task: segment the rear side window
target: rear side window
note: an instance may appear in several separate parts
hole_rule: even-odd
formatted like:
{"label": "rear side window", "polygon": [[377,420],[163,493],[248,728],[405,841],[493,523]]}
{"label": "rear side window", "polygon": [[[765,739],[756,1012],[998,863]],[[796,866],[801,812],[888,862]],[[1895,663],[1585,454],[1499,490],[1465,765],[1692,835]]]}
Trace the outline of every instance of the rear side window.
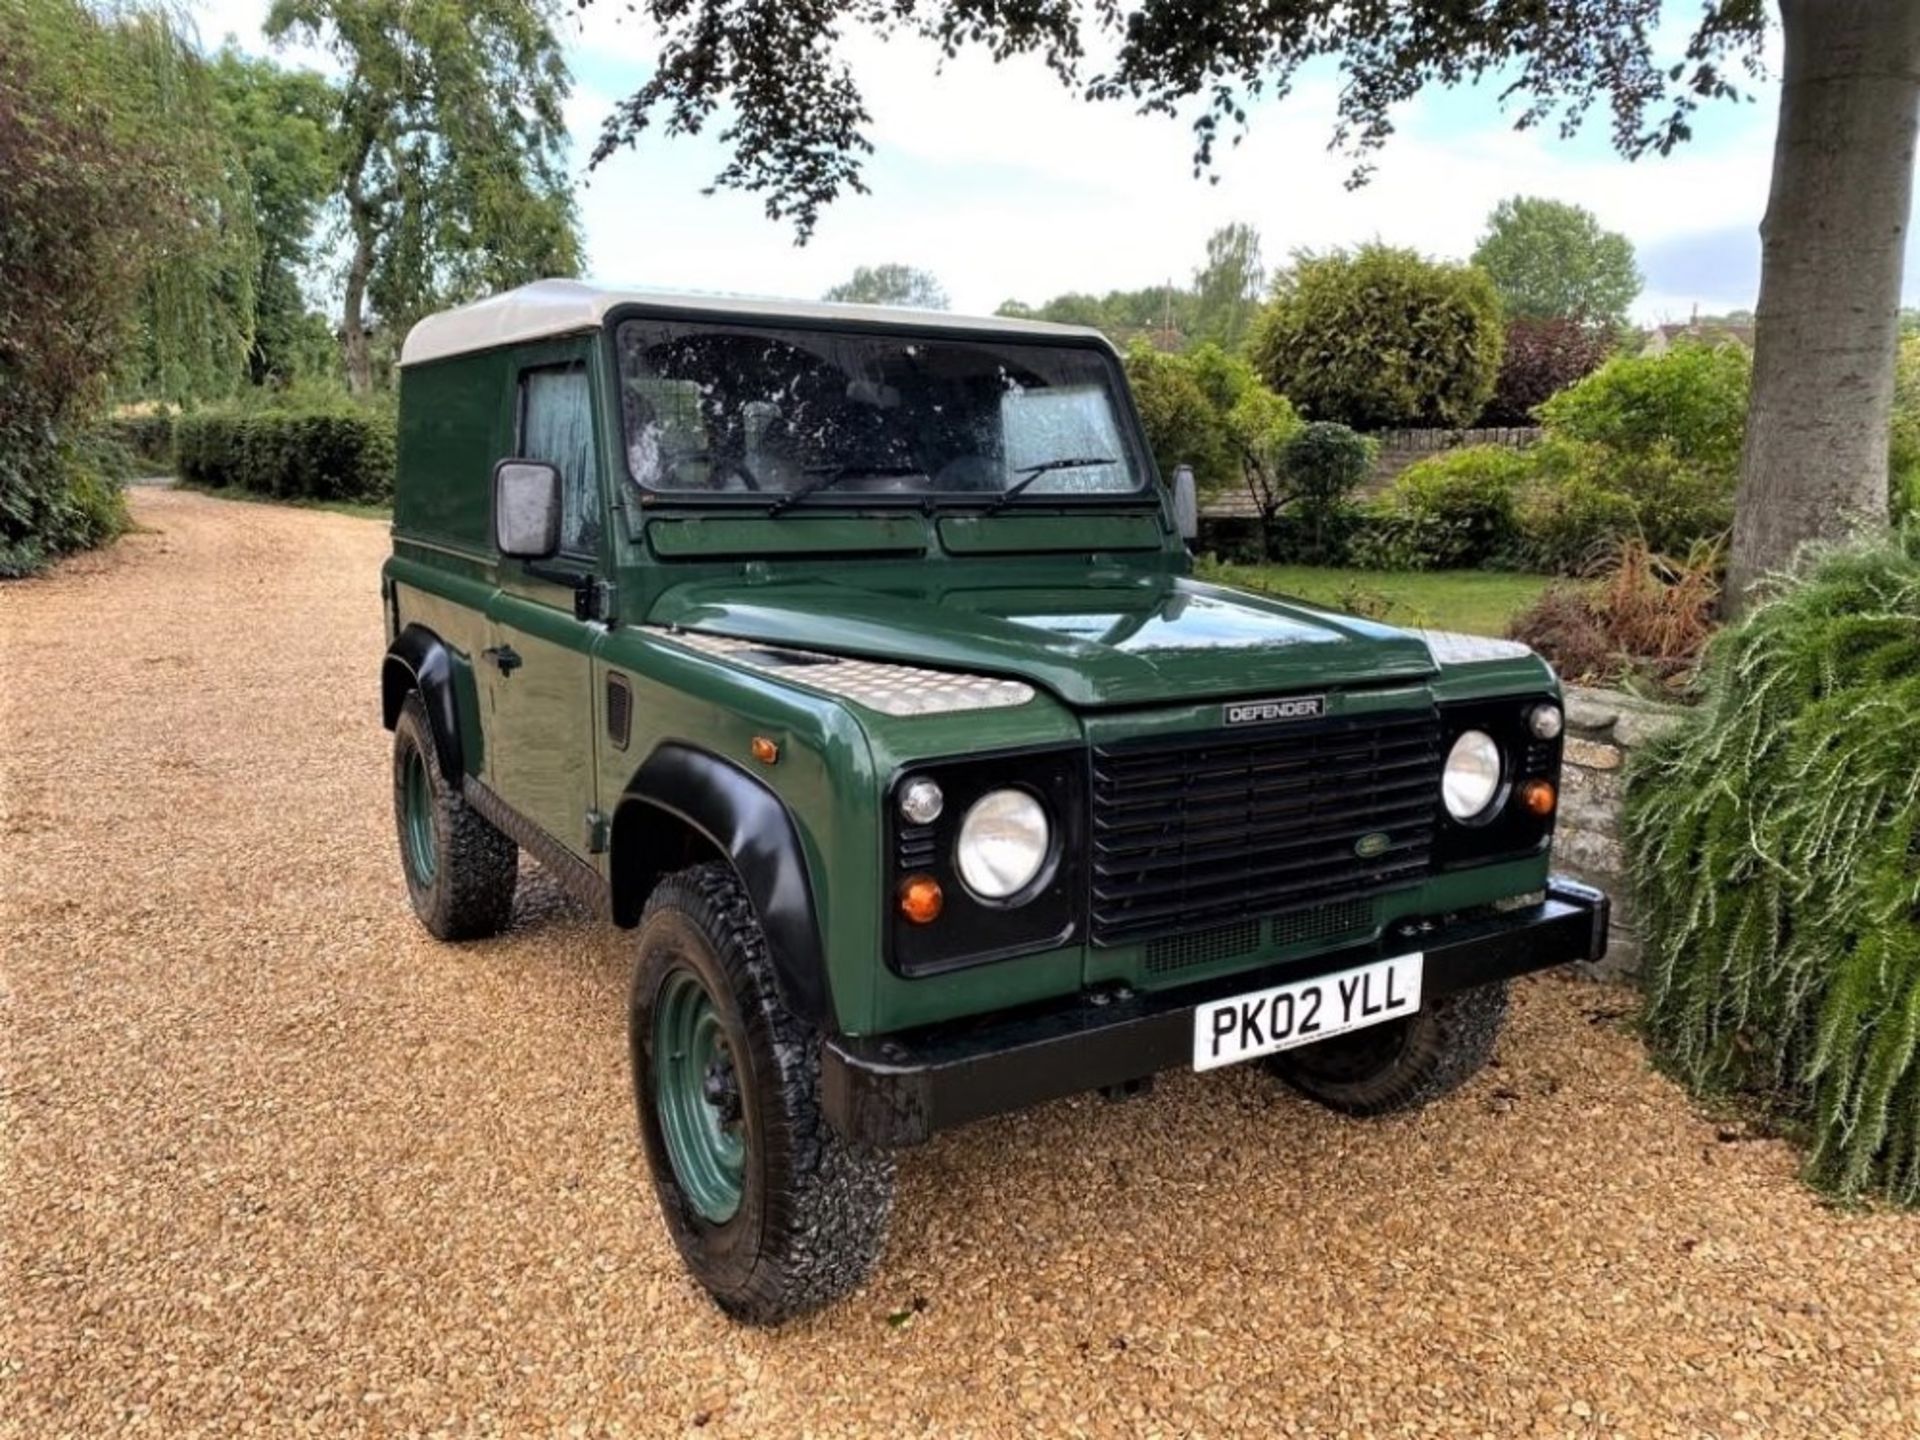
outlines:
{"label": "rear side window", "polygon": [[598,550],[601,532],[601,504],[595,460],[590,385],[584,363],[527,370],[521,377],[519,457],[553,464],[562,475],[563,501],[561,549],[574,554],[591,554]]}

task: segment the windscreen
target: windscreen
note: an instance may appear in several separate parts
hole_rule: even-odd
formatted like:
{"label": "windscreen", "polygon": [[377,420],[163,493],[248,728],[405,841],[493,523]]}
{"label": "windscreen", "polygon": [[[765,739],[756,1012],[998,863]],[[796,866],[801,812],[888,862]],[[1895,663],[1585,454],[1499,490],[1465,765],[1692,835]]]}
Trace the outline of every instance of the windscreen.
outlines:
{"label": "windscreen", "polygon": [[764,495],[771,501],[883,495],[996,498],[1133,495],[1146,483],[1115,393],[1115,366],[1097,350],[986,338],[976,341],[872,331],[822,330],[634,319],[617,327],[627,459],[632,479],[646,489],[668,493]]}

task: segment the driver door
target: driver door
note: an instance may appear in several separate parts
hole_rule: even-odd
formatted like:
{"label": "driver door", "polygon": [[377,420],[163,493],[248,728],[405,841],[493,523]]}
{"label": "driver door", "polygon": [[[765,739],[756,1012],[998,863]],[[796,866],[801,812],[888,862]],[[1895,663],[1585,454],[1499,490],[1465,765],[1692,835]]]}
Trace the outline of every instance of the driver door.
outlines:
{"label": "driver door", "polygon": [[490,690],[489,748],[500,798],[578,855],[592,851],[596,796],[591,650],[605,627],[581,617],[578,599],[604,571],[605,511],[596,446],[595,405],[586,342],[560,347],[558,357],[522,367],[516,377],[514,457],[548,462],[561,471],[563,500],[559,553],[545,561],[500,560],[499,588],[489,606],[489,637],[481,668]]}

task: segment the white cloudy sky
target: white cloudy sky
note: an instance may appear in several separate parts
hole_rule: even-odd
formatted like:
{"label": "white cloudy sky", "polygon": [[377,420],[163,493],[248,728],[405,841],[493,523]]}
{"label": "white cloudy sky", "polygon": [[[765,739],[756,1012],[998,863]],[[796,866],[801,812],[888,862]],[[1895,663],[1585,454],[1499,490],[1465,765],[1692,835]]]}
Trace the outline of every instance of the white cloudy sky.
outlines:
{"label": "white cloudy sky", "polygon": [[[1133,287],[1187,277],[1215,226],[1240,219],[1258,226],[1270,264],[1297,247],[1320,248],[1378,238],[1448,257],[1468,254],[1493,203],[1518,192],[1579,202],[1634,241],[1648,282],[1635,311],[1646,322],[1753,304],[1758,268],[1757,232],[1769,176],[1775,93],[1766,85],[1752,104],[1723,104],[1701,114],[1694,141],[1671,156],[1626,163],[1608,149],[1602,121],[1570,143],[1550,133],[1517,134],[1490,92],[1440,92],[1407,106],[1369,186],[1347,191],[1348,160],[1327,151],[1335,77],[1309,76],[1290,99],[1260,108],[1244,144],[1223,156],[1217,185],[1192,179],[1186,125],[1086,103],[1063,91],[1037,63],[998,65],[967,55],[937,75],[934,53],[913,41],[848,43],[874,119],[868,195],[843,200],[826,212],[810,245],[796,248],[790,227],[766,220],[752,197],[700,193],[723,160],[713,139],[652,140],[588,173],[584,159],[614,99],[640,84],[651,62],[651,45],[617,0],[598,0],[566,26],[576,86],[568,111],[580,179],[579,200],[592,278],[653,286],[813,297],[861,264],[901,259],[935,272],[960,310],[987,311],[1010,297],[1037,302],[1062,291]],[[230,34],[247,50],[266,49],[258,28],[268,0],[202,0],[191,8],[209,45]],[[1920,290],[1920,265],[1908,263],[1908,295]]]}

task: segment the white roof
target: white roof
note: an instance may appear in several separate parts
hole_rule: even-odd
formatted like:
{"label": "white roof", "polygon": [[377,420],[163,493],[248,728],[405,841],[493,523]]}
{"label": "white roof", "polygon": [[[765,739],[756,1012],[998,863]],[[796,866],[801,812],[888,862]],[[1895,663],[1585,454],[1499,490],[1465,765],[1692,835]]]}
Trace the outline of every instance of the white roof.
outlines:
{"label": "white roof", "polygon": [[631,304],[703,313],[718,319],[744,319],[763,322],[830,320],[922,330],[932,328],[1053,338],[1103,338],[1097,330],[1028,320],[954,315],[948,312],[711,294],[618,289],[572,280],[551,279],[534,282],[476,303],[424,318],[408,332],[400,358],[403,366],[522,342],[598,330],[609,310]]}

